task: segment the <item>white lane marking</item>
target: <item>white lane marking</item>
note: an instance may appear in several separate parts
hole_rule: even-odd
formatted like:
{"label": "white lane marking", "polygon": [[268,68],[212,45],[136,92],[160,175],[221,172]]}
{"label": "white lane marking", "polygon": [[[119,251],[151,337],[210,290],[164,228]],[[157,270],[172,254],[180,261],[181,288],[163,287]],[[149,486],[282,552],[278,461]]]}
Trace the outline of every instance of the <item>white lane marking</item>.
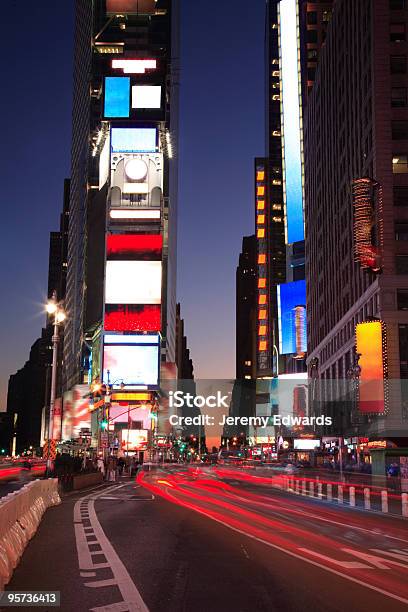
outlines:
{"label": "white lane marking", "polygon": [[[357,526],[332,519],[324,518],[320,516],[292,508],[289,508],[290,513],[309,517],[315,520],[326,522],[372,534],[376,536],[380,535],[389,539],[392,539],[408,543],[408,540],[399,537],[381,533]],[[282,512],[278,512],[268,503],[255,500],[251,500],[234,493],[233,496],[242,501],[249,503],[265,506],[275,515],[282,516],[282,513],[288,508],[281,504],[280,503],[280,508],[282,508]]]}
{"label": "white lane marking", "polygon": [[94,608],[91,609],[91,612],[128,612],[129,608],[127,604],[124,602],[119,602],[117,603],[108,605]]}
{"label": "white lane marking", "polygon": [[[364,587],[401,602],[408,605],[408,600],[397,595],[362,581],[322,564],[297,554],[282,547],[264,540],[230,525],[227,523],[210,515],[205,511],[196,509],[189,504],[181,503],[183,505],[192,509],[196,512],[203,515],[212,520],[238,533],[268,546],[306,563],[313,565],[333,574]],[[167,491],[168,496],[174,499],[176,504],[180,504],[177,498]]]}
{"label": "white lane marking", "polygon": [[[398,563],[398,565],[407,569],[408,569],[407,561],[408,561],[407,557],[404,555],[398,554],[385,550],[372,548],[371,550],[374,552],[389,556],[395,559],[401,560],[405,562],[406,563]],[[389,560],[387,561],[397,564],[395,561]]]}
{"label": "white lane marking", "polygon": [[[101,549],[97,551],[89,551],[89,547],[86,538],[83,524],[78,521],[75,525],[75,531],[77,547],[78,559],[80,570],[85,569],[92,569],[105,567],[109,567],[113,575],[113,579],[95,581],[86,583],[87,587],[95,588],[114,585],[118,587],[123,598],[123,602],[117,602],[111,610],[125,610],[128,612],[149,612],[147,607],[126,569],[113,547],[107,538],[97,517],[95,509],[95,501],[106,492],[106,490],[95,495],[91,494],[84,497],[77,501],[74,508],[74,518],[79,516],[79,511],[80,505],[86,504],[89,515],[89,521],[93,529],[94,534]],[[92,563],[92,556],[104,554],[107,563]],[[107,606],[100,608],[93,608],[100,612],[109,610]],[[122,485],[113,487],[118,489],[127,485]]]}
{"label": "white lane marking", "polygon": [[247,559],[250,559],[250,557],[247,551],[243,545],[241,543],[241,548],[244,554]]}
{"label": "white lane marking", "polygon": [[341,561],[316,552],[310,549],[304,548],[300,548],[296,549],[305,553],[310,554],[316,557],[334,564],[346,569],[373,569],[369,565],[362,563],[354,561]]}
{"label": "white lane marking", "polygon": [[96,572],[80,572],[81,577],[94,577],[96,576]]}

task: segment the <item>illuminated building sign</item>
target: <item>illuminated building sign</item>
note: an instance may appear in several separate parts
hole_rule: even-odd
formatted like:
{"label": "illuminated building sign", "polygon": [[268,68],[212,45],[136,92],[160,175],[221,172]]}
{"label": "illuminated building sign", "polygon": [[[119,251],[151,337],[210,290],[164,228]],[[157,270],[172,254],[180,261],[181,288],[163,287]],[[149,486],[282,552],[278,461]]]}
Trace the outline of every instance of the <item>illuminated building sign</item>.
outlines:
{"label": "illuminated building sign", "polygon": [[306,317],[306,284],[305,280],[299,280],[294,282],[283,284],[277,286],[278,316],[279,336],[280,354],[293,354],[301,358],[307,350]]}
{"label": "illuminated building sign", "polygon": [[361,178],[353,181],[352,187],[354,216],[354,245],[355,261],[359,263],[361,268],[366,269],[370,269],[375,272],[381,272],[381,256],[379,247],[382,243],[382,190],[378,183],[369,178]]}
{"label": "illuminated building sign", "polygon": [[113,153],[119,152],[130,153],[156,152],[157,148],[157,128],[117,128],[113,127],[111,131],[111,147]]}
{"label": "illuminated building sign", "polygon": [[359,356],[358,364],[360,368],[359,385],[359,410],[363,413],[370,413],[381,414],[386,411],[388,390],[386,381],[387,375],[387,353],[385,324],[381,321],[374,321],[360,322],[356,327],[356,351]]}
{"label": "illuminated building sign", "polygon": [[108,260],[156,260],[160,261],[162,257],[162,249],[163,239],[160,234],[111,234],[107,236],[107,244],[106,251]]}
{"label": "illuminated building sign", "polygon": [[90,386],[86,385],[77,385],[72,389],[63,394],[63,400],[62,436],[62,441],[79,438],[83,429],[89,430],[91,426],[91,419],[89,401]]}
{"label": "illuminated building sign", "polygon": [[121,432],[121,447],[123,451],[130,452],[139,451],[143,450],[147,448],[148,438],[148,430],[127,429],[123,429]]}
{"label": "illuminated building sign", "polygon": [[160,109],[162,105],[162,86],[137,85],[132,87],[132,109]]}
{"label": "illuminated building sign", "polygon": [[136,59],[112,59],[112,69],[122,69],[124,74],[145,74],[147,70],[155,70],[157,67],[157,61],[154,59]]}
{"label": "illuminated building sign", "polygon": [[130,220],[153,221],[159,221],[161,217],[160,210],[134,209],[129,209],[122,208],[118,209],[111,209],[110,214],[110,218],[113,220]]}
{"label": "illuminated building sign", "polygon": [[130,332],[144,331],[153,332],[161,330],[161,305],[123,305],[125,304],[115,305],[107,304],[105,307],[104,329],[107,331]]}
{"label": "illuminated building sign", "polygon": [[318,439],[294,439],[294,450],[313,450],[320,447],[320,440]]}
{"label": "illuminated building sign", "polygon": [[259,371],[266,370],[269,366],[269,354],[270,348],[269,333],[268,300],[268,293],[269,289],[268,284],[267,237],[266,233],[267,221],[267,212],[265,208],[266,176],[264,160],[257,159],[255,165],[255,187],[256,209],[257,266],[258,308],[257,316],[258,322],[257,336],[258,334],[257,357],[257,363]]}
{"label": "illuminated building sign", "polygon": [[281,85],[282,139],[284,158],[284,191],[286,244],[304,240],[303,182],[302,175],[302,132],[301,109],[300,45],[299,34],[297,0],[282,0],[279,4],[279,28]]}
{"label": "illuminated building sign", "polygon": [[106,11],[107,15],[126,15],[130,14],[141,15],[154,15],[156,11],[156,0],[106,0]]}
{"label": "illuminated building sign", "polygon": [[105,300],[107,304],[160,304],[161,300],[161,288],[162,266],[161,261],[125,261],[107,260],[106,266]]}
{"label": "illuminated building sign", "polygon": [[104,345],[103,360],[103,379],[105,383],[109,380],[114,388],[120,388],[121,383],[131,388],[136,386],[149,387],[157,387],[159,379],[159,343],[150,345],[144,344],[140,345],[130,344]]}
{"label": "illuminated building sign", "polygon": [[105,118],[129,118],[130,88],[130,77],[105,77],[104,113]]}

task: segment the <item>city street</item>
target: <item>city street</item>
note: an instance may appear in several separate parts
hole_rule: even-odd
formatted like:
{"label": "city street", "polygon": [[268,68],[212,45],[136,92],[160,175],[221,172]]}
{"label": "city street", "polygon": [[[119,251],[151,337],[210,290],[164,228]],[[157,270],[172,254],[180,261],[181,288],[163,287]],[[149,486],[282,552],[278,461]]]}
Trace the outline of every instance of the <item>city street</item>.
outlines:
{"label": "city street", "polygon": [[181,466],[141,473],[137,483],[126,479],[112,485],[105,485],[89,493],[66,496],[61,506],[49,510],[8,586],[8,590],[61,590],[61,610],[125,611],[130,610],[281,610],[349,610],[361,612],[376,609],[403,610],[408,603],[408,530],[404,521],[334,506],[230,479],[223,479],[222,470]]}

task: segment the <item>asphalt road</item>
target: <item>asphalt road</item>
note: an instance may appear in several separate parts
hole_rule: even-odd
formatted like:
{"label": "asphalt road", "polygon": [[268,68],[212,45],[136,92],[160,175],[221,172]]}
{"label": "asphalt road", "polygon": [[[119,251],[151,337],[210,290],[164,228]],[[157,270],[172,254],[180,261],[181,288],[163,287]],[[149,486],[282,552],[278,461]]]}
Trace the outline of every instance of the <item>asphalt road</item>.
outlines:
{"label": "asphalt road", "polygon": [[138,483],[125,481],[93,491],[66,497],[60,506],[48,510],[36,535],[28,546],[8,588],[12,590],[61,590],[61,610],[116,612],[131,610],[158,612],[294,611],[361,612],[385,609],[391,612],[408,609],[408,523],[402,520],[378,516],[346,508],[329,507],[322,502],[301,498],[230,477],[219,470],[194,470],[181,467],[144,474]]}

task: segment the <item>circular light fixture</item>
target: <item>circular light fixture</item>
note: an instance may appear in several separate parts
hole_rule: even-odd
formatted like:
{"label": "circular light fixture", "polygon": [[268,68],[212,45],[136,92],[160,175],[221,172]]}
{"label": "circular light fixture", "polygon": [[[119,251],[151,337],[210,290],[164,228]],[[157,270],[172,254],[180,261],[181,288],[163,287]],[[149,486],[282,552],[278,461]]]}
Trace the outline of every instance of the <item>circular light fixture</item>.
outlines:
{"label": "circular light fixture", "polygon": [[131,159],[126,162],[125,166],[125,170],[126,176],[130,179],[135,181],[139,181],[145,178],[148,170],[147,165],[142,159]]}

